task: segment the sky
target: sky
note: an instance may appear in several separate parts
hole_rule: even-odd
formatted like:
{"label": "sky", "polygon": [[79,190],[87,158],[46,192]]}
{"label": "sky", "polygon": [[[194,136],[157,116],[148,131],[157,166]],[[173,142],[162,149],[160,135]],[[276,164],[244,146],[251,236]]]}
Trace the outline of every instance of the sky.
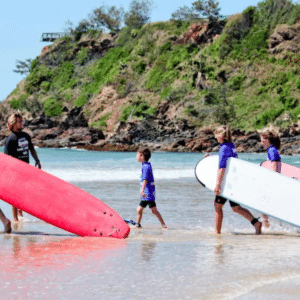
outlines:
{"label": "sky", "polygon": [[[50,43],[41,42],[41,35],[45,32],[63,32],[68,20],[72,22],[75,26],[82,20],[86,18],[94,9],[103,5],[121,7],[128,11],[131,0],[112,0],[108,1],[86,0],[53,0],[49,1],[41,0],[0,0],[0,101],[5,100],[8,95],[15,89],[17,85],[26,76],[13,72],[16,67],[16,60],[24,61],[29,58],[34,60],[41,52],[42,48]],[[191,7],[194,0],[189,1],[185,0],[154,0],[154,7],[151,14],[151,18],[150,22],[165,21],[169,20],[172,14],[179,8],[183,6]],[[236,13],[240,13],[249,6],[255,6],[262,0],[219,0],[219,5],[222,15],[231,15]]]}

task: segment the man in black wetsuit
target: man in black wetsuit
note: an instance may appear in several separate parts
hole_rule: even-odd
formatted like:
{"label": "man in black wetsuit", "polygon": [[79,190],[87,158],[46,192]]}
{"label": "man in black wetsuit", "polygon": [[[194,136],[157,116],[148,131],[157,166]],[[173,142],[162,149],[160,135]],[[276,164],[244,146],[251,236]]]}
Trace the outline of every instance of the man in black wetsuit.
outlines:
{"label": "man in black wetsuit", "polygon": [[[41,165],[36,152],[32,143],[31,138],[27,133],[22,131],[23,127],[23,116],[19,113],[13,113],[8,119],[7,127],[12,132],[7,138],[4,143],[4,153],[16,158],[29,164],[29,151],[35,160],[35,166],[41,169]],[[14,222],[19,222],[19,216],[22,217],[22,211],[16,208],[17,207],[12,207],[13,214],[13,218]]]}

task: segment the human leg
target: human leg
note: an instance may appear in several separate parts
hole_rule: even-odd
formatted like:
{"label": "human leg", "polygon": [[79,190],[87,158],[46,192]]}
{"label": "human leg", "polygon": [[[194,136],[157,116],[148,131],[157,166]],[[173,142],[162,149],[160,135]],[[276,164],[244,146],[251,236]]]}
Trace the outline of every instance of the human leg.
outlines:
{"label": "human leg", "polygon": [[269,219],[267,215],[263,214],[262,213],[263,223],[263,224],[265,228],[269,228],[270,224],[269,223]]}
{"label": "human leg", "polygon": [[1,209],[0,210],[0,219],[2,222],[4,226],[4,232],[7,233],[11,233],[12,229],[11,228],[11,223],[9,219],[8,220]]}
{"label": "human leg", "polygon": [[12,212],[13,218],[13,222],[17,223],[18,221],[19,223],[18,212],[18,208],[17,208],[13,206],[12,207]]}
{"label": "human leg", "polygon": [[227,199],[221,196],[216,196],[215,199],[215,204],[214,202],[215,210],[215,232],[218,234],[222,233],[221,232],[223,217],[223,207],[224,205],[227,201]]}
{"label": "human leg", "polygon": [[141,221],[143,214],[144,207],[140,206],[138,206],[137,211],[137,226],[135,227],[141,227]]}
{"label": "human leg", "polygon": [[218,234],[222,233],[221,232],[223,217],[223,208],[224,204],[216,203],[216,201],[214,205],[215,207],[215,232]]}
{"label": "human leg", "polygon": [[233,211],[241,215],[245,218],[251,222],[251,223],[255,228],[256,234],[261,234],[261,231],[262,223],[252,215],[250,211],[233,202],[230,203]]}
{"label": "human leg", "polygon": [[156,207],[151,207],[151,210],[153,214],[157,217],[160,222],[162,226],[162,228],[167,228],[167,227],[161,215],[157,209]]}

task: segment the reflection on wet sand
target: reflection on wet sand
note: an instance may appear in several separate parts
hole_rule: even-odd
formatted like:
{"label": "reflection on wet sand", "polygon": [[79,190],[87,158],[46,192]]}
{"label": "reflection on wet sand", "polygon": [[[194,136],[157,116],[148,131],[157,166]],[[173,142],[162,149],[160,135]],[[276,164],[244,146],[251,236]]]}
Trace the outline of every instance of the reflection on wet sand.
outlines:
{"label": "reflection on wet sand", "polygon": [[126,247],[127,241],[110,238],[77,237],[71,237],[63,238],[59,237],[35,235],[12,234],[4,238],[7,240],[11,240],[12,249],[11,253],[6,253],[5,265],[11,267],[13,266],[30,265],[30,267],[43,266],[59,267],[60,269],[66,267],[79,258],[84,258],[90,260],[95,259],[99,260],[108,255],[113,250],[118,250]]}
{"label": "reflection on wet sand", "polygon": [[156,243],[151,241],[150,242],[144,241],[143,240],[141,247],[141,256],[144,261],[151,261],[153,258],[154,252],[155,246],[156,248]]}

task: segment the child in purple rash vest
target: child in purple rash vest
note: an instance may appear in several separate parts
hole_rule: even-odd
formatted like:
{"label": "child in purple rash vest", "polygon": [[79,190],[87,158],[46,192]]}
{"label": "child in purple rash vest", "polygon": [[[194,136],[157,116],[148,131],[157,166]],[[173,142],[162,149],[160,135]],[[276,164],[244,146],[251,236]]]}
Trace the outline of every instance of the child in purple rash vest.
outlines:
{"label": "child in purple rash vest", "polygon": [[[216,186],[214,190],[216,195],[215,200],[215,230],[217,234],[220,234],[221,232],[223,217],[223,207],[227,200],[225,197],[220,196],[221,190],[221,186],[222,182],[225,172],[228,158],[232,157],[237,158],[237,150],[232,142],[231,132],[228,126],[221,126],[215,130],[215,137],[220,144],[219,157],[219,168],[217,174],[217,179]],[[253,216],[250,211],[242,207],[238,204],[232,201],[229,201],[231,207],[233,211],[241,215],[251,222],[251,223],[255,228],[256,234],[261,234],[261,230],[262,224],[258,219]]]}
{"label": "child in purple rash vest", "polygon": [[[265,149],[267,149],[268,160],[271,161],[272,169],[276,172],[280,172],[279,167],[279,162],[281,162],[281,158],[279,153],[278,150],[280,149],[281,143],[280,139],[278,135],[270,131],[267,131],[261,134],[261,142]],[[269,224],[269,220],[267,215],[263,214],[262,217],[263,217],[263,221],[264,227],[268,228],[270,226]]]}
{"label": "child in purple rash vest", "polygon": [[142,172],[140,182],[140,190],[141,198],[140,196],[141,201],[137,209],[137,222],[136,227],[140,228],[141,218],[142,220],[143,211],[148,205],[151,210],[153,214],[157,217],[161,224],[163,229],[167,228],[161,215],[156,207],[155,198],[155,190],[154,179],[151,164],[147,161],[151,158],[151,153],[149,149],[145,148],[144,149],[138,150],[136,155],[137,161],[142,163]]}

